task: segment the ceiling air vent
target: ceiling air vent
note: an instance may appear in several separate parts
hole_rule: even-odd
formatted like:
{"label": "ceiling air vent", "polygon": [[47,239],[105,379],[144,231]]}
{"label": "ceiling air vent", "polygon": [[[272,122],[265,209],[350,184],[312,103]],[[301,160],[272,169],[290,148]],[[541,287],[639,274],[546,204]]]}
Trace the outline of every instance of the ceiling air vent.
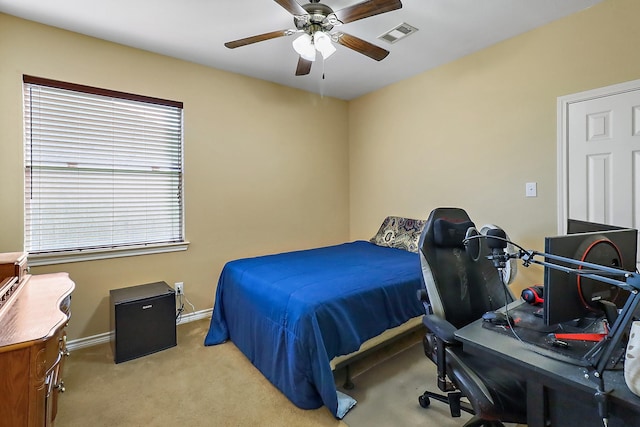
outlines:
{"label": "ceiling air vent", "polygon": [[418,29],[406,23],[403,23],[378,37],[380,39],[392,44],[404,38],[419,30]]}

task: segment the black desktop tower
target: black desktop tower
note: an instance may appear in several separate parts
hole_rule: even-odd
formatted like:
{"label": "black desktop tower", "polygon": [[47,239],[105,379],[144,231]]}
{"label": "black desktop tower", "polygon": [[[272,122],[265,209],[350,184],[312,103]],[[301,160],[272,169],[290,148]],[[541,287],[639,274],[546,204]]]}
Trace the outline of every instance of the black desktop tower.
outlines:
{"label": "black desktop tower", "polygon": [[157,282],[132,287],[110,290],[111,314],[110,318],[112,335],[111,343],[116,364],[163,350],[177,345],[176,326],[176,302],[174,290],[164,282]]}

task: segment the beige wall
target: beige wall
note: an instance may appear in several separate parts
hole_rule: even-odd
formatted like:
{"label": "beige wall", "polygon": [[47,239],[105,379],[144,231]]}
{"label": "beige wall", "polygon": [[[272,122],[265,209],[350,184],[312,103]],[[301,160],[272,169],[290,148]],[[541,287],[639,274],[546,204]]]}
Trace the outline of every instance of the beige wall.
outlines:
{"label": "beige wall", "polygon": [[[366,237],[383,216],[391,213],[424,218],[436,206],[463,206],[478,226],[495,222],[505,228],[512,239],[530,248],[543,249],[543,236],[557,233],[557,136],[556,132],[557,98],[564,95],[640,78],[640,50],[636,47],[640,36],[640,2],[636,0],[607,0],[597,6],[358,99],[349,104],[351,238]],[[516,288],[542,280],[542,268],[532,267],[527,269],[520,268]],[[538,182],[538,198],[525,198],[525,182]]]}
{"label": "beige wall", "polygon": [[[60,30],[0,14],[0,179],[2,183],[0,213],[0,252],[17,251],[23,248],[22,96],[21,91],[22,74],[26,74],[184,102],[186,227],[187,239],[192,243],[186,252],[143,256],[33,268],[35,274],[67,270],[76,284],[72,306],[73,316],[69,329],[71,339],[107,332],[109,328],[109,290],[154,281],[184,281],[186,294],[197,310],[211,308],[219,272],[226,261],[240,257],[342,242],[348,238],[348,176],[347,103],[134,49]],[[331,123],[330,135],[315,131],[300,137],[300,124],[312,115],[321,123]]]}

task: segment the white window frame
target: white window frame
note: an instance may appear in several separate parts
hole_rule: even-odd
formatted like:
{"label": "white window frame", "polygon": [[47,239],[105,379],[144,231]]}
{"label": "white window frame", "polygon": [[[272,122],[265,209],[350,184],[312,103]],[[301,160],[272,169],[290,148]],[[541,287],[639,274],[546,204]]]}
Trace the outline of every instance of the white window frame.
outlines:
{"label": "white window frame", "polygon": [[[23,79],[24,88],[25,148],[25,251],[29,252],[30,265],[35,266],[187,250],[189,243],[185,240],[183,166],[183,103],[108,90],[25,75]],[[99,203],[92,203],[94,183],[98,183]],[[50,224],[68,227],[62,233]],[[75,102],[88,103],[77,108]],[[106,217],[108,225],[101,225]],[[91,181],[92,187],[85,187]]]}

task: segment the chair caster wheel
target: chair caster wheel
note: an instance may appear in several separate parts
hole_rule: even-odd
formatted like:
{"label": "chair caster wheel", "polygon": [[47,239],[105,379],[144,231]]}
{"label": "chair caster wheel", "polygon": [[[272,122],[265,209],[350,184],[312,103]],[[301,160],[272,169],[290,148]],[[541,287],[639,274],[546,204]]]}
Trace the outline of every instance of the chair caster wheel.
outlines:
{"label": "chair caster wheel", "polygon": [[425,395],[421,395],[418,400],[420,405],[422,408],[426,408],[430,406],[430,399],[429,397]]}

